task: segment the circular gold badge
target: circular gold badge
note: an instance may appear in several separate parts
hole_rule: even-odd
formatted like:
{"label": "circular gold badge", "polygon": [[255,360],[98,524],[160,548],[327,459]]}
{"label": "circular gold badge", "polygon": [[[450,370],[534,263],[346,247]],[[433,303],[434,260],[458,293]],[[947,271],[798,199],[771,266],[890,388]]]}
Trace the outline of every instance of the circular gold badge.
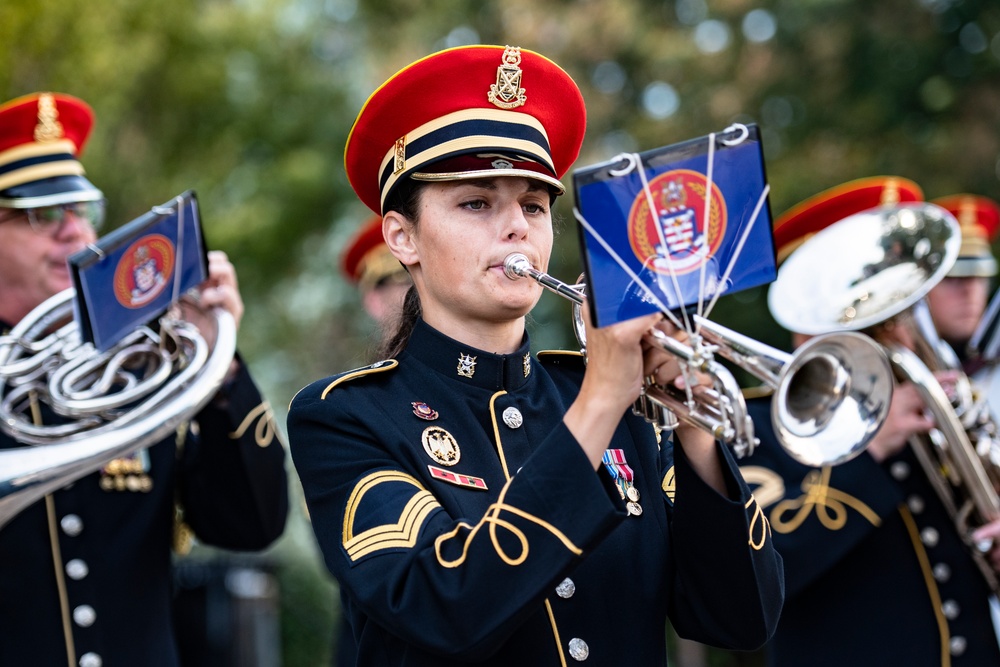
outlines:
{"label": "circular gold badge", "polygon": [[422,444],[427,454],[436,462],[445,466],[452,466],[458,463],[460,458],[460,450],[457,442],[453,436],[443,428],[436,426],[432,426],[425,429],[422,434]]}

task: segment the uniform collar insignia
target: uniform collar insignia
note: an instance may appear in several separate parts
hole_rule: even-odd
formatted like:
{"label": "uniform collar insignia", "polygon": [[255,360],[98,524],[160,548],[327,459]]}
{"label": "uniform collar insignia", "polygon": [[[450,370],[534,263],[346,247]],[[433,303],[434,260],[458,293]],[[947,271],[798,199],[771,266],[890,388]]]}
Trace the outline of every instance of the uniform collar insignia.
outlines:
{"label": "uniform collar insignia", "polygon": [[475,373],[476,357],[464,353],[459,356],[457,371],[458,375],[467,378],[473,378]]}
{"label": "uniform collar insignia", "polygon": [[523,357],[523,372],[525,379],[529,376],[531,372],[531,362],[530,353],[525,353]]}

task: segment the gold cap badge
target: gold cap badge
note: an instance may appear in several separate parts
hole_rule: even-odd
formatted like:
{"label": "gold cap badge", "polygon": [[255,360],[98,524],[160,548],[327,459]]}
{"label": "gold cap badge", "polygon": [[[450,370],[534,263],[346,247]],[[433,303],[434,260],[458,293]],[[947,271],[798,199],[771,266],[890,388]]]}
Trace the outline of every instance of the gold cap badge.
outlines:
{"label": "gold cap badge", "polygon": [[64,137],[62,124],[58,120],[58,111],[53,96],[49,93],[44,93],[39,96],[38,103],[38,123],[34,131],[34,138],[36,142],[42,143],[55,141]]}
{"label": "gold cap badge", "polygon": [[506,46],[502,58],[502,63],[497,69],[496,83],[492,84],[487,97],[489,102],[502,109],[512,109],[524,105],[526,101],[525,89],[520,87],[521,83],[522,71],[519,66],[521,62],[521,55],[519,47]]}

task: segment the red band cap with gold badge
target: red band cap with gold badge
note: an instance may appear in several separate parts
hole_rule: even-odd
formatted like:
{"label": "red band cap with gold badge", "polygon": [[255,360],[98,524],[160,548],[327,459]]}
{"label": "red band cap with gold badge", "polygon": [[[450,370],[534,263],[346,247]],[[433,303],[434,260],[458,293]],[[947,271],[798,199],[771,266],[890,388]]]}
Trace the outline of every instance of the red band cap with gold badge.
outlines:
{"label": "red band cap with gold badge", "polygon": [[891,206],[901,203],[923,201],[924,195],[919,185],[910,180],[895,176],[878,176],[859,179],[828,189],[794,206],[775,220],[774,235],[777,259],[780,264],[799,246],[816,233],[836,222],[863,211],[881,206]]}
{"label": "red band cap with gold badge", "polygon": [[969,194],[957,194],[932,200],[932,203],[942,207],[954,215],[959,222],[962,240],[958,258],[947,276],[952,277],[991,277],[997,274],[998,268],[990,246],[1000,228],[1000,206],[996,201],[984,196]]}
{"label": "red band cap with gold badge", "polygon": [[459,47],[432,54],[402,69],[371,95],[355,121],[345,149],[345,166],[350,182],[361,200],[377,214],[382,214],[387,197],[403,179],[452,180],[506,175],[531,177],[551,185],[560,194],[565,191],[559,180],[577,158],[585,131],[586,115],[582,95],[572,78],[555,63],[532,51],[507,46],[480,45]]}
{"label": "red band cap with gold badge", "polygon": [[344,275],[363,290],[373,287],[390,278],[405,278],[407,274],[406,270],[390,251],[384,240],[382,232],[382,217],[376,216],[365,223],[352,239],[342,257],[341,269]]}
{"label": "red band cap with gold badge", "polygon": [[33,93],[0,105],[0,206],[11,208],[28,208],[83,201],[95,201],[103,198],[103,194],[84,177],[84,169],[78,158],[82,152],[94,123],[93,111],[85,102],[72,96],[55,93]]}

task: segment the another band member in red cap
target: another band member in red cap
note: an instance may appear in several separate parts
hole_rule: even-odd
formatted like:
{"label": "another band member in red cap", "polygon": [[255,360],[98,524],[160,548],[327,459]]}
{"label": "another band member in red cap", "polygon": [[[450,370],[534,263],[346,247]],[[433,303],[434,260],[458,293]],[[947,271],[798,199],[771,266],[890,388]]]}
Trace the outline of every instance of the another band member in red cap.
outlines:
{"label": "another band member in red cap", "polygon": [[[103,468],[25,508],[0,529],[0,665],[78,665],[82,667],[178,665],[180,657],[173,632],[171,558],[172,535],[195,534],[203,543],[240,550],[264,548],[282,533],[287,511],[287,487],[283,448],[276,438],[270,411],[242,363],[237,359],[223,388],[181,433],[126,457],[108,461]],[[94,123],[91,107],[73,96],[40,92],[0,105],[0,329],[7,331],[46,299],[72,286],[66,258],[95,240],[104,215],[103,194],[85,176],[79,158]],[[233,266],[222,252],[209,255],[209,278],[200,290],[202,304],[227,309],[238,322],[244,310]],[[49,425],[63,420],[45,402],[35,405],[40,422]],[[0,434],[0,450],[27,446],[5,432]],[[186,546],[190,540],[177,540],[176,547]]]}
{"label": "another band member in red cap", "polygon": [[388,332],[398,318],[406,292],[412,283],[404,266],[392,255],[382,236],[382,216],[375,216],[367,221],[355,234],[342,256],[341,271],[359,290],[363,308],[378,325],[380,335]]}
{"label": "another band member in red cap", "polygon": [[553,240],[551,206],[564,189],[560,180],[578,155],[586,123],[582,95],[566,72],[538,53],[513,47],[469,46],[436,53],[403,69],[374,92],[359,114],[345,149],[348,175],[358,195],[382,220],[385,242],[413,279],[400,326],[376,364],[312,383],[292,400],[288,421],[291,448],[326,564],[338,580],[359,650],[358,665],[476,665],[666,664],[666,618],[682,635],[707,643],[749,650],[765,642],[776,622],[782,602],[782,566],[755,500],[748,492],[727,449],[705,432],[685,425],[663,437],[630,410],[647,375],[669,384],[680,374],[676,359],[643,344],[644,334],[663,319],[649,316],[602,329],[588,328],[588,359],[566,351],[532,355],[524,321],[542,293],[538,283],[505,277],[504,258],[522,252],[539,270],[547,268]]}
{"label": "another band member in red cap", "polygon": [[[902,665],[923,667],[1000,665],[1000,651],[991,621],[988,586],[946,507],[935,491],[936,481],[925,473],[909,440],[926,434],[934,425],[919,387],[910,381],[895,384],[887,419],[862,454],[844,464],[809,467],[794,460],[782,448],[771,424],[772,396],[757,397],[747,401],[761,443],[751,457],[740,460],[742,473],[764,508],[785,565],[787,601],[776,634],[767,647],[768,664],[777,667],[821,667]],[[879,176],[852,181],[821,193],[797,205],[774,222],[778,258],[787,259],[813,235],[856,214],[878,227],[896,204],[923,203],[923,191],[914,181],[894,176]],[[902,321],[891,320],[864,331],[886,345],[915,345]],[[860,257],[905,254],[906,239],[896,249],[888,239],[884,248],[857,247]],[[806,275],[794,274],[805,297],[823,290]],[[894,288],[882,278],[871,283],[881,296]],[[850,263],[851,259],[832,256],[825,261]],[[792,332],[797,344],[809,337]],[[943,381],[954,380],[954,372],[940,376]]]}
{"label": "another band member in red cap", "polygon": [[975,359],[970,358],[968,344],[985,312],[990,292],[990,281],[997,273],[997,262],[992,252],[991,244],[1000,228],[1000,205],[990,198],[971,194],[957,194],[931,201],[952,213],[960,223],[961,235],[961,246],[958,258],[946,277],[927,293],[927,302],[935,326],[941,337],[951,346],[970,374],[975,370]]}

